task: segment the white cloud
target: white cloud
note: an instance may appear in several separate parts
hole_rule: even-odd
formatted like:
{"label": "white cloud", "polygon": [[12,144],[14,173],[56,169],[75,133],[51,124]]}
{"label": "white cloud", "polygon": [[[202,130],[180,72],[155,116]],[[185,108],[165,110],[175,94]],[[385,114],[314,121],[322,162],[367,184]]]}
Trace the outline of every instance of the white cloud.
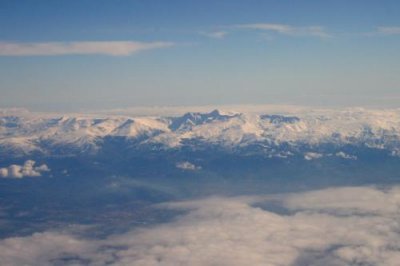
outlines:
{"label": "white cloud", "polygon": [[8,177],[8,168],[0,168],[0,177]]}
{"label": "white cloud", "polygon": [[228,36],[228,32],[224,31],[215,31],[213,32],[202,32],[201,34],[208,37],[216,39],[222,39],[226,37],[227,34]]}
{"label": "white cloud", "polygon": [[306,26],[302,27],[283,24],[261,23],[256,23],[254,24],[244,24],[233,26],[236,28],[240,29],[259,30],[278,33],[283,35],[294,36],[310,36],[322,38],[328,38],[333,37],[327,33],[323,26]]}
{"label": "white cloud", "polygon": [[338,151],[335,155],[338,157],[340,157],[344,159],[357,160],[357,156],[352,155],[345,153],[341,151],[339,153]]}
{"label": "white cloud", "polygon": [[185,162],[178,162],[176,165],[177,168],[185,170],[199,170],[202,168],[199,166],[197,166],[187,161],[183,161]]}
{"label": "white cloud", "polygon": [[[41,265],[45,266],[50,265],[81,265],[79,259],[73,260],[73,256],[71,257],[70,254],[86,254],[93,259],[97,257],[101,257],[101,254],[92,253],[94,243],[87,241],[78,239],[70,235],[53,232],[46,232],[42,233],[36,233],[31,236],[25,237],[16,237],[5,239],[0,242],[0,264],[8,266],[27,265]],[[67,263],[68,257],[70,264]]]}
{"label": "white cloud", "polygon": [[[71,234],[52,232],[39,233],[26,237],[9,238],[0,241],[0,265],[52,265],[56,264],[121,265],[167,265],[298,265],[380,265],[391,266],[397,265],[400,258],[400,188],[396,187],[388,190],[382,190],[371,187],[347,187],[263,198],[257,197],[211,198],[200,200],[164,204],[159,207],[189,211],[172,222],[131,231],[120,235],[114,235],[101,240],[79,238]],[[267,207],[272,201],[280,203],[288,208],[289,212],[283,215],[253,205],[257,203]]]}
{"label": "white cloud", "polygon": [[14,164],[7,167],[1,168],[0,169],[0,177],[7,178],[17,178],[30,177],[34,177],[41,176],[41,173],[50,171],[50,170],[46,164],[43,164],[39,166],[35,166],[35,161],[31,160],[27,160],[23,165],[16,165]]}
{"label": "white cloud", "polygon": [[78,42],[53,42],[31,43],[4,42],[0,42],[0,56],[44,56],[67,55],[99,54],[115,56],[127,56],[141,51],[169,47],[174,44],[170,42],[147,42],[121,41],[80,41]]}
{"label": "white cloud", "polygon": [[318,159],[323,157],[323,154],[312,152],[308,152],[304,154],[304,158],[307,160],[311,160]]}
{"label": "white cloud", "polygon": [[286,195],[284,198],[284,205],[290,209],[295,210],[332,211],[336,213],[361,214],[379,214],[383,216],[396,215],[396,213],[399,209],[400,199],[400,187],[395,187],[388,190],[381,190],[371,187],[345,187],[343,188],[334,188],[326,189],[304,193],[299,193],[291,195]]}

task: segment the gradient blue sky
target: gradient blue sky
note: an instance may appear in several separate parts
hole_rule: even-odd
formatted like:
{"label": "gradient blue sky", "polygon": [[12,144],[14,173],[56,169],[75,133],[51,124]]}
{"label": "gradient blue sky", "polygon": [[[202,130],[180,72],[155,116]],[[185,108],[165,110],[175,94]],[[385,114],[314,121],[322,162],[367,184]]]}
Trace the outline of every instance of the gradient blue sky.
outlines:
{"label": "gradient blue sky", "polygon": [[400,22],[400,1],[288,1],[226,0],[176,1],[172,0],[114,1],[57,1],[28,1],[0,0],[0,107],[24,107],[35,110],[69,110],[96,109],[159,105],[268,104],[294,104],[307,105],[400,107]]}

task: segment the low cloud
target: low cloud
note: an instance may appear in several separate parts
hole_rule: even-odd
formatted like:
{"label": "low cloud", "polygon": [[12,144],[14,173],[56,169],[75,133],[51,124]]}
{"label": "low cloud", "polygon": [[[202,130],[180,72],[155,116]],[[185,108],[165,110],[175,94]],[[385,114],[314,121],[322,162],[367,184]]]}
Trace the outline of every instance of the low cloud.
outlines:
{"label": "low cloud", "polygon": [[0,56],[42,56],[77,55],[81,55],[100,54],[114,56],[127,56],[146,50],[164,48],[173,46],[173,43],[169,42],[145,42],[123,41],[80,41],[78,42],[52,42],[30,43],[4,42],[0,42]]}
{"label": "low cloud", "polygon": [[304,159],[307,160],[311,160],[318,159],[323,157],[323,154],[312,152],[308,152],[304,154]]}
{"label": "low cloud", "polygon": [[234,26],[234,28],[241,29],[253,30],[257,30],[271,32],[289,36],[307,36],[323,38],[328,38],[333,37],[321,26],[295,26],[283,24],[261,23],[256,23],[254,24],[242,24]]}
{"label": "low cloud", "polygon": [[357,156],[348,154],[341,151],[339,152],[338,152],[335,154],[336,156],[344,159],[357,160]]}
{"label": "low cloud", "polygon": [[16,165],[14,164],[7,167],[1,168],[0,169],[0,177],[7,178],[15,178],[34,177],[41,176],[42,172],[46,172],[50,171],[50,170],[46,164],[43,164],[39,166],[35,166],[35,161],[31,160],[27,160],[23,165]]}
{"label": "low cloud", "polygon": [[185,170],[199,170],[202,168],[199,166],[197,166],[187,161],[183,161],[185,162],[178,162],[176,165],[177,168]]}
{"label": "low cloud", "polygon": [[184,170],[192,170],[192,171],[196,170],[200,170],[201,168],[201,166],[196,166],[198,165],[193,164],[190,162],[180,162],[176,164],[176,168],[178,168]]}
{"label": "low cloud", "polygon": [[[52,232],[37,233],[31,236],[10,238],[0,241],[0,265],[7,265],[82,265],[190,265],[337,265],[397,265],[400,258],[400,188],[396,187],[384,190],[371,187],[346,187],[301,193],[264,197],[209,198],[201,200],[162,204],[161,208],[184,210],[188,212],[172,222],[149,228],[140,229],[102,239],[84,239],[71,234]],[[280,205],[287,210],[283,215],[272,211],[271,203]]]}

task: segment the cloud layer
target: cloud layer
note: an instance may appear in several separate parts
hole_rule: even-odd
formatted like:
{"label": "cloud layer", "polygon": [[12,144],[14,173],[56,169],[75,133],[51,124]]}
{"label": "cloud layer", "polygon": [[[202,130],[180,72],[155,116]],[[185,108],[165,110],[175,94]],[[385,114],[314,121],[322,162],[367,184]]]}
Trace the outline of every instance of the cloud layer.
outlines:
{"label": "cloud layer", "polygon": [[69,55],[100,54],[114,56],[128,56],[144,50],[156,49],[169,47],[174,44],[170,42],[147,42],[121,41],[82,41],[78,42],[53,42],[31,43],[4,42],[0,42],[0,56],[46,56]]}
{"label": "cloud layer", "polygon": [[8,167],[0,168],[0,177],[7,178],[17,178],[30,177],[34,177],[41,176],[41,173],[50,171],[50,170],[46,164],[43,164],[39,166],[35,166],[35,161],[31,160],[27,160],[23,165],[17,165],[13,164]]}
{"label": "cloud layer", "polygon": [[[82,239],[71,234],[52,232],[37,233],[31,236],[4,239],[0,243],[0,265],[52,265],[79,264],[98,265],[223,265],[351,265],[397,265],[400,260],[400,187],[384,190],[368,187],[348,187],[264,198],[256,197],[222,198],[210,198],[202,200],[165,204],[160,207],[189,211],[184,215],[172,222],[154,227],[141,229],[99,240]],[[287,209],[282,214],[269,210],[278,203]]]}

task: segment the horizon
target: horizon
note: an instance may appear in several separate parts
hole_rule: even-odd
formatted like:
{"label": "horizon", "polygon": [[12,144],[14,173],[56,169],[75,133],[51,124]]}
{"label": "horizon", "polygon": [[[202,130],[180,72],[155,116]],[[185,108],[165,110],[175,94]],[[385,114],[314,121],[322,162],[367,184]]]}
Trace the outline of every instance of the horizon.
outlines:
{"label": "horizon", "polygon": [[69,116],[98,117],[110,117],[114,116],[129,117],[169,117],[180,116],[189,113],[199,113],[204,114],[216,111],[223,114],[232,114],[236,113],[251,114],[300,114],[310,112],[332,112],[355,111],[399,111],[400,107],[354,106],[311,106],[301,105],[279,104],[254,104],[250,105],[242,104],[230,105],[197,105],[187,106],[183,105],[169,106],[137,106],[122,108],[99,109],[67,110],[38,110],[22,107],[0,108],[0,116],[22,116],[26,115],[49,116]]}

